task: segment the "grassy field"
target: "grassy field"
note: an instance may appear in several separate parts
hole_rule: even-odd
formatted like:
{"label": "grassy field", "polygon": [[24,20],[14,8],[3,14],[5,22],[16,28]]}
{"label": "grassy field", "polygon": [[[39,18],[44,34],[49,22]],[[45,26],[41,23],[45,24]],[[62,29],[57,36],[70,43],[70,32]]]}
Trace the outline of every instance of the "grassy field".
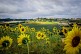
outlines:
{"label": "grassy field", "polygon": [[[0,38],[0,54],[66,54],[66,51],[63,50],[65,45],[64,42],[65,38],[67,34],[67,32],[68,32],[72,30],[72,27],[68,26],[70,27],[64,27],[61,25],[59,25],[59,22],[35,22],[31,21],[33,22],[26,22],[18,24],[19,23],[6,23],[5,25],[1,24],[3,25],[0,25],[0,35],[1,33]],[[66,31],[64,30],[65,28],[66,30]],[[80,52],[78,53],[80,54]]]}
{"label": "grassy field", "polygon": [[54,22],[44,21],[46,22],[42,21],[44,22],[40,21],[30,21],[27,23],[32,24],[58,24],[60,22],[57,22],[55,21],[56,22],[52,21]]}

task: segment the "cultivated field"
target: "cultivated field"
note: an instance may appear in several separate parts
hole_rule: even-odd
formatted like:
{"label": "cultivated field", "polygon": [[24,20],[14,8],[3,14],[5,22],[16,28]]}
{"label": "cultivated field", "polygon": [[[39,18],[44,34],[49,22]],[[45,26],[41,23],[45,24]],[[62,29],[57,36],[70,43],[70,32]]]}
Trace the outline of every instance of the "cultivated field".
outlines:
{"label": "cultivated field", "polygon": [[33,21],[11,21],[0,23],[1,24],[0,27],[0,54],[68,54],[66,53],[72,54],[76,53],[80,54],[81,53],[80,49],[81,43],[80,44],[81,40],[80,42],[81,38],[81,26],[76,24],[75,22],[73,25],[70,25],[64,21],[62,24],[60,21],[37,21],[31,20]]}

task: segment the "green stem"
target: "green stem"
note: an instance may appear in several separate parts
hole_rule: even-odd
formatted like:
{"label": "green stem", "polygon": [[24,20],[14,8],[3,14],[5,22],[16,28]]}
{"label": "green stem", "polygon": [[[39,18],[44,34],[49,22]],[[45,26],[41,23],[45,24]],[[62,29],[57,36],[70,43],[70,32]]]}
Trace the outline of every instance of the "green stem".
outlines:
{"label": "green stem", "polygon": [[28,53],[29,54],[29,44],[27,42]]}

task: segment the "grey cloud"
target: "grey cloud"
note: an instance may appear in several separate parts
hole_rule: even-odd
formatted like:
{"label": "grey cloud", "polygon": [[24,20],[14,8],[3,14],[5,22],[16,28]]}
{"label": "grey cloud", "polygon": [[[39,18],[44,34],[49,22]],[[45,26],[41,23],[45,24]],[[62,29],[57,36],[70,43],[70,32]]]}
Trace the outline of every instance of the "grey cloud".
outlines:
{"label": "grey cloud", "polygon": [[45,17],[50,16],[54,16],[52,17],[57,16],[55,17],[60,16],[66,17],[64,16],[69,17],[73,17],[71,16],[75,17],[73,16],[77,17],[81,17],[80,14],[81,16],[81,6],[80,8],[81,4],[81,0],[0,0],[0,16],[5,17],[3,16],[18,17],[16,18],[20,17],[18,18],[22,17],[20,18],[26,18],[26,17],[30,18],[42,16],[40,17],[45,16]]}

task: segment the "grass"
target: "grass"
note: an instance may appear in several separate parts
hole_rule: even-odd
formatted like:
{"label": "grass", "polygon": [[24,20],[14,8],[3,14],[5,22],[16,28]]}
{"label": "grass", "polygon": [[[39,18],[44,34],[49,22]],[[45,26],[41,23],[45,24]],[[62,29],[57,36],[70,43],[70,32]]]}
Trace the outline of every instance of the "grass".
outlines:
{"label": "grass", "polygon": [[22,24],[25,26],[29,26],[31,29],[33,27],[37,29],[35,30],[39,30],[44,27],[45,28],[50,30],[51,32],[53,27],[57,27],[57,28],[61,29],[60,25],[48,24]]}
{"label": "grass", "polygon": [[47,22],[39,21],[30,21],[26,24],[58,24],[60,22],[53,22],[45,21]]}

